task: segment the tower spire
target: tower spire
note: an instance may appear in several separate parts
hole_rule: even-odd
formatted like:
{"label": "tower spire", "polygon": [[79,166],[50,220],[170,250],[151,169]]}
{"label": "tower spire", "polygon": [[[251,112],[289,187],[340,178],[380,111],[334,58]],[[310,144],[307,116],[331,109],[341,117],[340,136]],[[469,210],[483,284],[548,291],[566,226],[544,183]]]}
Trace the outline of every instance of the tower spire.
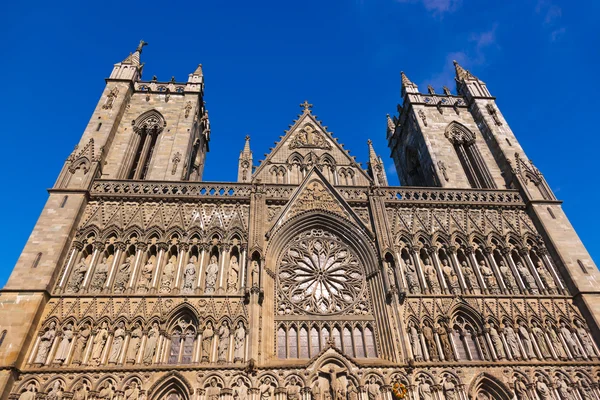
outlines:
{"label": "tower spire", "polygon": [[374,149],[373,144],[371,139],[368,139],[367,142],[369,150],[368,173],[372,179],[375,184],[379,186],[387,186],[388,184],[384,166],[380,156],[378,157]]}
{"label": "tower spire", "polygon": [[473,75],[469,71],[465,69],[464,69],[455,59],[453,62],[455,67],[456,78],[457,80],[474,79],[478,79]]}
{"label": "tower spire", "polygon": [[252,164],[253,160],[252,156],[252,152],[250,148],[250,136],[246,134],[245,140],[245,144],[243,149],[240,153],[238,171],[238,182],[250,182],[252,173]]}
{"label": "tower spire", "polygon": [[418,86],[411,81],[402,70],[401,72],[401,83],[402,81],[401,94],[403,98],[407,93],[418,93]]}

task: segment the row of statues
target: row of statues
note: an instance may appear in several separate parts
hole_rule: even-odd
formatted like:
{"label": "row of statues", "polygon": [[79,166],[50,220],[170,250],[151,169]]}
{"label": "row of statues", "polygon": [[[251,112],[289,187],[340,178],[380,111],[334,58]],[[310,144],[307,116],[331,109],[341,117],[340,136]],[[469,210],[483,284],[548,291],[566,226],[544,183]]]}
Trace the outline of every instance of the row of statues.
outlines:
{"label": "row of statues", "polygon": [[[471,264],[465,260],[459,262],[460,274],[447,258],[440,258],[440,269],[443,280],[441,280],[436,268],[428,257],[421,259],[422,276],[427,290],[424,289],[417,267],[408,255],[401,258],[404,268],[407,289],[412,294],[419,294],[428,292],[432,294],[440,294],[444,292],[443,287],[447,288],[446,292],[451,294],[468,293],[480,294],[486,292],[481,289],[483,285],[489,294],[499,294],[504,291],[508,294],[518,294],[523,291],[535,295],[540,294],[540,287],[532,273],[520,260],[515,263],[515,267],[523,284],[524,290],[521,290],[513,271],[503,259],[497,262],[498,272],[505,288],[498,282],[498,278],[492,269],[485,260],[479,260],[476,269]],[[541,261],[537,261],[534,268],[547,294],[559,294],[561,291],[551,273]],[[394,269],[387,263],[388,280],[392,286],[396,286],[396,282]]]}
{"label": "row of statues", "polygon": [[[544,328],[535,322],[528,325],[522,321],[513,326],[509,323],[502,324],[498,327],[491,321],[487,323],[482,331],[470,330],[474,333],[478,332],[479,342],[485,355],[486,346],[493,350],[493,354],[490,358],[501,360],[508,359],[512,360],[535,359],[544,360],[553,358],[563,360],[598,358],[599,353],[590,333],[580,320],[575,320],[574,325],[571,329],[562,321],[559,328],[548,326]],[[444,360],[456,360],[456,356],[449,336],[450,330],[447,325],[437,324],[433,328],[426,322],[420,329],[413,323],[409,323],[408,335],[414,361],[439,361],[442,354]],[[458,332],[460,337],[466,333]]]}
{"label": "row of statues", "polygon": [[[89,323],[84,323],[76,333],[72,323],[67,323],[59,333],[53,320],[40,336],[32,363],[36,365],[84,365],[148,364],[166,362],[157,353],[157,349],[169,346],[169,362],[181,363],[182,359],[176,357],[172,362],[173,350],[181,347],[180,340],[187,340],[184,345],[193,345],[197,339],[201,341],[201,353],[197,357],[199,362],[230,362],[229,351],[230,341],[233,341],[233,362],[243,362],[245,358],[246,329],[243,322],[239,320],[232,333],[228,320],[223,321],[215,332],[212,321],[207,321],[201,332],[189,322],[181,318],[169,333],[161,331],[158,323],[154,322],[148,330],[144,331],[139,323],[134,323],[130,330],[126,330],[123,322],[118,322],[113,331],[109,331],[107,322],[103,322],[94,330]],[[217,357],[213,357],[213,343],[216,343]],[[170,345],[165,343],[170,338]]]}
{"label": "row of statues", "polygon": [[[149,293],[156,284],[158,294],[170,294],[174,292],[178,267],[176,255],[171,255],[162,269],[157,284],[153,282],[156,273],[156,256],[151,255],[140,270],[137,284],[131,286],[138,293]],[[217,281],[221,269],[217,255],[212,254],[204,273],[203,294],[214,294],[221,290],[233,294],[238,293],[242,285],[240,278],[243,272],[236,255],[230,255],[224,286],[222,289]],[[65,292],[70,293],[78,293],[83,292],[86,277],[90,271],[92,258],[90,254],[86,257],[82,257],[79,263],[74,266],[66,285]],[[103,257],[93,270],[93,274],[87,289],[90,293],[100,293],[106,290],[110,267],[113,263],[113,254]],[[135,255],[129,255],[116,268],[114,281],[112,285],[112,292],[116,294],[125,293],[129,287],[135,261]],[[180,283],[181,293],[186,294],[197,293],[201,283],[198,278],[198,258],[193,254],[183,269],[182,283]],[[260,269],[258,261],[252,259],[250,273],[250,286],[258,286]]]}

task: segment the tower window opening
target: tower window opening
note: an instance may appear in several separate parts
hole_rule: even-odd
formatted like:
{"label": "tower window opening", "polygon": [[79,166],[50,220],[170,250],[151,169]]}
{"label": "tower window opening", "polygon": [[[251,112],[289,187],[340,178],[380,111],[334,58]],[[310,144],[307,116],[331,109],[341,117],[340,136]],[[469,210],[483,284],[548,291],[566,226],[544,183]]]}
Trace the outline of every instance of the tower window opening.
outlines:
{"label": "tower window opening", "polygon": [[102,126],[102,122],[101,122],[99,123],[98,123],[96,131],[99,131],[100,130]]}
{"label": "tower window opening", "polygon": [[577,262],[579,266],[584,274],[589,274],[589,273],[586,267],[580,259],[578,259]]}
{"label": "tower window opening", "polygon": [[38,265],[41,258],[42,254],[40,251],[36,256],[32,264],[32,268],[37,268]]}

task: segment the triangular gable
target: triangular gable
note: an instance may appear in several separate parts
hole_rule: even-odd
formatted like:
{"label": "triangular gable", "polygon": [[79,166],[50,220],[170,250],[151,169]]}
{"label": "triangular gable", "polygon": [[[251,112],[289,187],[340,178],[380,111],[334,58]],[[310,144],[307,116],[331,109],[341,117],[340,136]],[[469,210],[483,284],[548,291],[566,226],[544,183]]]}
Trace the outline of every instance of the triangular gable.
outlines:
{"label": "triangular gable", "polygon": [[[278,164],[285,163],[291,154],[298,151],[303,157],[311,153],[318,155],[323,152],[329,153],[334,160],[337,160],[337,165],[346,165],[354,167],[358,174],[362,175],[365,185],[372,180],[358,163],[348,153],[316,118],[310,110],[307,103],[303,112],[294,123],[282,138],[261,163],[252,175],[253,180],[258,178],[265,182],[261,177],[267,167],[273,163]],[[344,159],[347,162],[339,162]]]}
{"label": "triangular gable", "polygon": [[345,219],[350,221],[372,236],[370,231],[343,198],[327,180],[317,168],[313,168],[307,175],[304,180],[296,190],[292,197],[267,234],[269,237],[273,230],[280,226],[286,221],[303,212],[313,210],[319,210],[335,214]]}

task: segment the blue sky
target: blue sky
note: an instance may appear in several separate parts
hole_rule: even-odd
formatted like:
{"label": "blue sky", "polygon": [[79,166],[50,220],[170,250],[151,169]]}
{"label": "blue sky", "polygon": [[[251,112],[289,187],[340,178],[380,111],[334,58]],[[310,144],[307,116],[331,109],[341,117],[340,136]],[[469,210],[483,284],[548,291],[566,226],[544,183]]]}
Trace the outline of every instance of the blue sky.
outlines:
{"label": "blue sky", "polygon": [[313,111],[361,162],[367,161],[366,138],[371,138],[386,163],[391,184],[398,184],[385,142],[385,113],[394,113],[399,99],[401,69],[424,91],[430,83],[440,92],[443,84],[454,89],[452,59],[456,59],[485,82],[528,155],[546,177],[592,256],[600,260],[600,246],[595,236],[600,212],[595,202],[600,193],[598,174],[598,121],[600,105],[598,74],[600,57],[599,1],[520,0],[507,2],[472,0],[362,0],[139,2],[43,2],[36,0],[28,2],[5,1],[0,7],[3,22],[0,26],[0,72],[4,79],[0,105],[4,143],[0,148],[0,167],[4,173],[4,195],[0,197],[5,252],[0,265],[0,286],[6,281],[48,196],[45,189],[52,186],[64,161],[80,138],[114,63],[123,60],[142,38],[149,43],[143,54],[145,80],[157,75],[159,79],[185,81],[199,62],[204,65],[207,107],[211,118],[212,138],[205,173],[206,180],[235,181],[238,156],[247,133],[251,135],[255,160],[260,160],[300,111],[298,104],[306,99],[314,105]]}

